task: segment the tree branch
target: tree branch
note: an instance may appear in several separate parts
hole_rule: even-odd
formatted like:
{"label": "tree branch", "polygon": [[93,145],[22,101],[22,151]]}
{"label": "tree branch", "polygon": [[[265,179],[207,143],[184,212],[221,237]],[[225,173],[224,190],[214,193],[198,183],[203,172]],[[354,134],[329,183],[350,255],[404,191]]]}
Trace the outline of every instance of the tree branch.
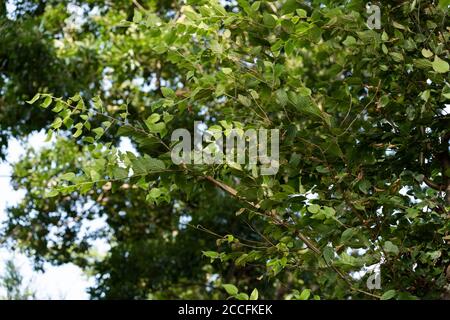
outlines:
{"label": "tree branch", "polygon": [[[244,201],[254,208],[260,212],[260,206],[249,201],[240,198],[237,194],[237,190],[229,186],[224,183],[217,180],[211,176],[204,176],[204,178],[234,197]],[[354,288],[351,282],[346,275],[345,275],[335,266],[330,264],[324,259],[327,266],[336,272],[346,283],[350,288],[353,291],[359,292],[378,299],[381,297],[366,291],[356,288]],[[303,241],[308,248],[314,252],[317,256],[322,257],[322,253],[318,247],[306,236],[298,230],[294,230],[294,234]],[[277,224],[281,225],[287,229],[290,225],[280,219],[272,212],[271,213],[263,212],[264,215],[274,220]]]}
{"label": "tree branch", "polygon": [[141,10],[145,11],[146,9],[136,0],[132,0],[133,4],[138,8]]}
{"label": "tree branch", "polygon": [[436,190],[441,191],[445,189],[445,186],[443,184],[439,184],[432,181],[428,178],[429,177],[424,176],[423,181],[427,186],[431,188]]}
{"label": "tree branch", "polygon": [[[237,190],[215,179],[211,176],[205,176],[206,179],[232,196],[241,200],[237,194]],[[320,250],[310,239],[301,232],[295,229],[294,234],[297,236],[305,243],[308,248],[318,255],[322,255]],[[287,223],[275,216],[273,212],[269,213],[263,212],[264,215],[274,220],[276,223],[285,227],[290,227]],[[245,200],[244,201],[258,211],[260,211],[260,205],[249,201]]]}

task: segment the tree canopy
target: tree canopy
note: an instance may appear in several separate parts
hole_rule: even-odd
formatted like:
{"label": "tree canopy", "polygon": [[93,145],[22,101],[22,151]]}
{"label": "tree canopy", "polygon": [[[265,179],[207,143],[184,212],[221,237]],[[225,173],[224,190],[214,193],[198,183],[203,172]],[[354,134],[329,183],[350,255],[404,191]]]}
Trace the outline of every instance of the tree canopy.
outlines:
{"label": "tree canopy", "polygon": [[[92,298],[170,299],[174,298],[301,299],[425,299],[446,298],[450,287],[450,164],[449,1],[395,1],[371,4],[380,9],[380,29],[368,27],[368,3],[359,0],[341,1],[201,1],[46,1],[15,0],[12,13],[0,4],[0,111],[2,144],[6,147],[8,137],[24,137],[33,130],[46,129],[51,148],[31,149],[14,167],[13,186],[27,191],[22,202],[8,209],[8,219],[1,229],[3,244],[19,248],[34,258],[36,269],[46,261],[56,264],[72,262],[95,276],[96,284],[89,290]],[[170,155],[172,149],[171,132],[182,127],[194,134],[194,120],[216,130],[279,129],[279,171],[274,175],[261,175],[256,165],[209,164],[174,164]],[[381,287],[368,289],[364,272],[373,267],[380,270]],[[105,257],[95,252],[94,240],[104,240],[111,246]],[[85,225],[98,218],[106,222],[104,229],[92,231]],[[126,137],[132,142],[134,151],[124,151],[119,147]]]}

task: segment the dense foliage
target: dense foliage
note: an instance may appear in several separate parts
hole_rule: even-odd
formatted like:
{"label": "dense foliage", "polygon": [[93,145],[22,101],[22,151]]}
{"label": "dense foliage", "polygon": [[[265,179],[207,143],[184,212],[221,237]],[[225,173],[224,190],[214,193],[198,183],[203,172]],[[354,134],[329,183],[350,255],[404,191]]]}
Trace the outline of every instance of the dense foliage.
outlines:
{"label": "dense foliage", "polygon": [[[13,17],[0,8],[1,19],[0,78],[1,95],[0,102],[1,135],[21,135],[45,126],[53,147],[37,151],[32,148],[14,167],[14,185],[27,191],[22,203],[11,208],[1,234],[7,244],[19,247],[36,260],[36,268],[45,260],[57,264],[73,262],[96,276],[96,286],[91,289],[92,298],[250,298],[304,299],[385,298],[443,298],[448,294],[450,273],[450,195],[449,36],[448,1],[394,1],[376,4],[381,10],[381,29],[368,29],[366,1],[193,1],[17,1]],[[170,159],[171,132],[179,127],[194,131],[194,120],[220,130],[257,128],[280,129],[280,167],[276,176],[260,175],[257,167],[230,165],[175,165]],[[369,290],[359,272],[376,265],[381,271],[381,288]],[[93,251],[93,240],[106,239],[111,248],[105,257]],[[86,224],[95,219],[105,219],[107,227],[91,233]],[[124,152],[118,147],[125,136],[131,139],[136,150]]]}

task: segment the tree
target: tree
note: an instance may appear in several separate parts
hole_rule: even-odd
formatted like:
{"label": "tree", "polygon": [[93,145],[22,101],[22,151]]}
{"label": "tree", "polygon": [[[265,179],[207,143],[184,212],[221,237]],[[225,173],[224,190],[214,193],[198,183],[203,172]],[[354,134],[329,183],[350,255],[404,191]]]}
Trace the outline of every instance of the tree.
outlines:
{"label": "tree", "polygon": [[35,293],[31,290],[28,286],[24,288],[23,277],[12,260],[7,260],[5,264],[6,267],[4,273],[0,278],[0,288],[4,288],[6,292],[6,296],[0,299],[13,300],[26,300],[34,298]]}
{"label": "tree", "polygon": [[[121,7],[96,5],[105,10],[103,16],[88,16],[88,25],[98,33],[95,39],[84,33],[66,33],[59,50],[66,53],[88,44],[98,57],[106,84],[86,91],[54,93],[50,90],[39,91],[28,103],[38,106],[47,119],[52,112],[55,118],[49,126],[49,136],[59,133],[54,148],[31,153],[15,166],[15,185],[29,190],[22,204],[9,210],[10,218],[3,234],[21,243],[37,261],[49,260],[55,263],[73,262],[97,272],[97,287],[91,290],[94,298],[130,297],[135,298],[248,297],[255,287],[262,298],[337,298],[440,298],[448,291],[450,174],[448,98],[450,100],[448,1],[398,2],[381,5],[381,30],[368,28],[365,1],[242,1],[222,5],[214,1],[191,1],[180,7],[174,2],[135,2],[134,14],[126,14]],[[279,171],[273,176],[261,175],[256,166],[175,164],[171,160],[171,132],[178,128],[193,130],[193,120],[201,120],[214,130],[280,129]],[[80,237],[82,221],[97,216],[106,216],[109,230],[86,237],[105,237],[113,244],[108,257],[92,262],[89,241]],[[353,273],[373,264],[381,266],[381,289],[366,289],[366,282],[355,279]],[[118,151],[119,137],[128,137],[135,143],[136,153]],[[32,229],[37,236],[28,237]],[[81,37],[81,43],[71,39]],[[214,290],[225,284],[224,290]]]}

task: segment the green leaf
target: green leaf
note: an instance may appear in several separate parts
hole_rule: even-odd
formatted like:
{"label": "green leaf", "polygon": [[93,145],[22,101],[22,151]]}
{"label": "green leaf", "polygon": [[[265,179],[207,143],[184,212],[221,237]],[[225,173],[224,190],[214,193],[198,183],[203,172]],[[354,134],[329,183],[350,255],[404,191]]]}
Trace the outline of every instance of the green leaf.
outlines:
{"label": "green leaf", "polygon": [[430,90],[426,90],[422,92],[420,96],[423,101],[427,102],[429,100],[430,96]]}
{"label": "green leaf", "polygon": [[212,259],[215,259],[219,257],[219,253],[214,251],[202,251],[203,255]]}
{"label": "green leaf", "polygon": [[213,40],[211,42],[211,49],[215,54],[220,55],[222,54],[224,49],[222,44],[217,41]]}
{"label": "green leaf", "polygon": [[225,120],[220,120],[219,122],[222,126],[223,128],[231,130],[233,128],[231,123]]}
{"label": "green leaf", "polygon": [[231,31],[229,29],[225,29],[227,30],[224,30],[223,35],[224,38],[230,38],[231,34]]}
{"label": "green leaf", "polygon": [[231,74],[232,73],[232,69],[230,68],[222,68],[222,72],[227,75]]}
{"label": "green leaf", "polygon": [[320,173],[325,174],[329,173],[331,171],[328,168],[321,165],[320,165],[316,167],[316,171]]}
{"label": "green leaf", "polygon": [[322,212],[324,213],[325,217],[329,219],[329,218],[333,218],[335,216],[336,212],[334,209],[335,208],[324,206]]}
{"label": "green leaf", "polygon": [[307,14],[306,10],[302,9],[296,9],[296,11],[297,15],[301,18],[307,18]]}
{"label": "green leaf", "polygon": [[334,260],[335,253],[334,249],[332,247],[328,246],[326,246],[323,250],[322,254],[324,259],[328,263],[332,262],[333,258]]}
{"label": "green leaf", "polygon": [[403,25],[395,21],[393,21],[393,25],[395,28],[403,30],[407,30],[407,28]]}
{"label": "green leaf", "polygon": [[262,2],[258,1],[254,1],[256,2],[252,3],[251,7],[253,11],[258,11],[260,7],[260,3]]}
{"label": "green leaf", "polygon": [[60,176],[59,178],[62,180],[66,180],[70,181],[75,177],[75,173],[71,172],[67,172],[69,173],[66,173]]}
{"label": "green leaf", "polygon": [[395,62],[402,62],[404,59],[403,55],[401,53],[395,52],[391,52],[389,53],[391,57],[392,57]]}
{"label": "green leaf", "polygon": [[397,246],[390,241],[386,241],[383,247],[386,252],[392,253],[396,255],[400,252],[399,251],[398,246]]}
{"label": "green leaf", "polygon": [[367,180],[361,180],[358,184],[358,189],[366,195],[371,187],[371,183]]}
{"label": "green leaf", "polygon": [[276,99],[278,103],[282,106],[286,106],[288,102],[289,101],[288,96],[285,90],[281,89],[280,89],[276,91]]}
{"label": "green leaf", "polygon": [[255,91],[251,89],[250,92],[250,96],[251,94],[252,98],[256,100],[257,99],[259,99],[259,94]]}
{"label": "green leaf", "polygon": [[406,210],[407,214],[406,216],[411,219],[414,219],[418,216],[420,211],[415,208],[407,208]]}
{"label": "green leaf", "polygon": [[63,122],[61,118],[59,117],[58,117],[53,121],[52,125],[51,123],[52,128],[56,129],[60,128]]}
{"label": "green leaf", "polygon": [[93,182],[88,182],[90,183],[83,183],[80,188],[80,192],[81,194],[85,194],[93,188],[94,184]]}
{"label": "green leaf", "polygon": [[95,141],[96,140],[92,137],[88,136],[89,137],[83,137],[83,138],[82,140],[87,143],[93,144]]}
{"label": "green leaf", "polygon": [[133,22],[136,23],[140,23],[142,20],[143,19],[142,14],[138,9],[135,9],[133,18]]}
{"label": "green leaf", "polygon": [[168,123],[173,120],[174,116],[173,115],[166,112],[164,112],[163,117],[163,121],[166,123]]}
{"label": "green leaf", "polygon": [[52,110],[52,112],[58,113],[63,110],[65,106],[63,102],[61,101],[57,101],[56,105]]}
{"label": "green leaf", "polygon": [[148,198],[149,197],[152,199],[156,199],[160,196],[162,192],[161,193],[161,189],[157,188],[152,188],[148,194]]}
{"label": "green leaf", "polygon": [[432,62],[426,59],[414,59],[413,62],[414,66],[418,68],[419,69],[427,69],[432,67]]}
{"label": "green leaf", "polygon": [[40,97],[40,93],[38,93],[30,100],[26,101],[26,103],[31,104],[32,104],[37,101]]}
{"label": "green leaf", "polygon": [[140,157],[132,160],[131,159],[132,167],[134,174],[141,174],[150,173],[156,171],[160,171],[165,169],[165,165],[163,161],[158,159],[152,158],[148,155],[144,155],[144,157]]}
{"label": "green leaf", "polygon": [[338,266],[342,266],[359,267],[364,265],[365,264],[360,262],[357,258],[352,256],[345,252],[344,252],[340,254],[339,259],[333,263]]}
{"label": "green leaf", "polygon": [[450,85],[447,84],[443,89],[442,92],[442,96],[447,99],[450,99]]}
{"label": "green leaf", "polygon": [[308,300],[308,297],[309,299],[311,293],[310,289],[304,289],[301,293],[299,297],[299,300]]}
{"label": "green leaf", "polygon": [[69,99],[75,102],[79,101],[81,98],[82,97],[78,94],[75,95]]}
{"label": "green leaf", "polygon": [[97,127],[99,128],[96,128],[92,130],[96,135],[96,137],[94,138],[98,139],[103,135],[104,131],[105,130],[101,127]]}
{"label": "green leaf", "polygon": [[380,103],[381,107],[385,107],[389,104],[390,100],[388,95],[385,95],[380,98]]}
{"label": "green leaf", "polygon": [[77,104],[75,108],[75,110],[79,110],[84,111],[85,109],[85,105],[83,100],[81,99],[80,99]]}
{"label": "green leaf", "polygon": [[234,297],[238,300],[249,300],[249,296],[245,293],[238,293],[240,294],[236,294]]}
{"label": "green leaf", "polygon": [[330,124],[330,116],[321,110],[318,106],[311,98],[312,97],[301,95],[296,95],[295,93],[291,93],[289,97],[291,102],[292,102],[298,111],[304,113],[315,116],[321,119],[329,126]]}
{"label": "green leaf", "polygon": [[312,92],[311,89],[310,89],[306,87],[301,87],[297,90],[299,90],[299,95],[302,96],[310,96]]}
{"label": "green leaf", "polygon": [[319,212],[320,208],[320,206],[316,204],[311,204],[313,205],[308,206],[307,210],[311,213],[314,214]]}
{"label": "green leaf", "polygon": [[49,130],[48,131],[46,136],[46,140],[45,138],[44,142],[48,142],[52,140],[51,139],[53,135],[53,130],[51,129]]}
{"label": "green leaf", "polygon": [[79,137],[82,133],[83,131],[81,129],[77,129],[73,135],[74,139],[75,138]]}
{"label": "green leaf", "polygon": [[389,300],[395,297],[396,295],[396,291],[394,290],[388,290],[390,291],[386,291],[381,297],[381,300]]}
{"label": "green leaf", "polygon": [[175,92],[170,88],[166,87],[162,87],[161,90],[162,93],[165,98],[176,98]]}
{"label": "green leaf", "polygon": [[149,116],[145,122],[148,127],[149,125],[150,124],[154,124],[158,122],[160,120],[161,116],[159,114],[155,113],[153,113],[153,114]]}
{"label": "green leaf", "polygon": [[277,18],[275,15],[264,12],[263,17],[263,21],[265,26],[269,28],[272,28],[276,26],[277,22]]}
{"label": "green leaf", "polygon": [[258,300],[258,298],[259,294],[257,289],[255,287],[250,296],[250,300]]}
{"label": "green leaf", "polygon": [[59,191],[57,190],[51,190],[50,192],[46,193],[44,197],[47,198],[55,197],[55,196],[59,195]]}
{"label": "green leaf", "polygon": [[113,175],[115,179],[123,179],[128,177],[128,169],[127,169],[120,167],[114,167],[113,171]]}
{"label": "green leaf", "polygon": [[238,288],[232,284],[223,284],[222,286],[226,291],[229,295],[233,296],[237,294],[238,294]]}
{"label": "green leaf", "polygon": [[63,122],[66,128],[69,129],[71,128],[74,122],[72,118],[71,118],[70,115],[66,116],[63,120]]}
{"label": "green leaf", "polygon": [[42,103],[41,102],[41,107],[44,108],[48,108],[52,102],[52,98],[49,96],[48,95]]}
{"label": "green leaf", "polygon": [[148,127],[150,132],[155,133],[159,133],[163,131],[166,127],[166,126],[164,122],[160,122],[155,124],[148,122],[146,122],[147,127]]}
{"label": "green leaf", "polygon": [[240,94],[239,93],[238,97],[239,102],[242,102],[240,103],[247,107],[251,106],[251,100],[247,97]]}
{"label": "green leaf", "polygon": [[435,71],[439,73],[446,73],[448,72],[450,68],[449,63],[441,59],[437,56],[435,56],[435,58],[433,62],[432,61],[432,66]]}
{"label": "green leaf", "polygon": [[95,182],[95,181],[99,181],[101,178],[101,176],[96,170],[92,169],[89,172],[89,174],[91,178],[91,180]]}
{"label": "green leaf", "polygon": [[355,228],[348,228],[342,233],[341,237],[341,241],[344,243],[345,243],[350,240],[357,234],[358,230]]}
{"label": "green leaf", "polygon": [[351,46],[356,45],[357,41],[355,40],[357,39],[352,36],[347,36],[347,37],[343,42],[344,45],[347,46]]}
{"label": "green leaf", "polygon": [[234,240],[234,236],[232,235],[227,235],[223,238],[226,238],[228,243],[232,243]]}
{"label": "green leaf", "polygon": [[433,52],[425,48],[423,48],[421,52],[422,54],[425,58],[429,58],[433,56]]}
{"label": "green leaf", "polygon": [[[103,103],[100,97],[98,96],[97,96],[92,99],[94,108],[103,112]],[[82,99],[80,96],[80,101],[82,101]],[[80,106],[80,108],[84,108],[81,105]],[[78,106],[79,104],[77,104],[77,108]],[[84,105],[84,104],[85,103],[81,104]]]}

